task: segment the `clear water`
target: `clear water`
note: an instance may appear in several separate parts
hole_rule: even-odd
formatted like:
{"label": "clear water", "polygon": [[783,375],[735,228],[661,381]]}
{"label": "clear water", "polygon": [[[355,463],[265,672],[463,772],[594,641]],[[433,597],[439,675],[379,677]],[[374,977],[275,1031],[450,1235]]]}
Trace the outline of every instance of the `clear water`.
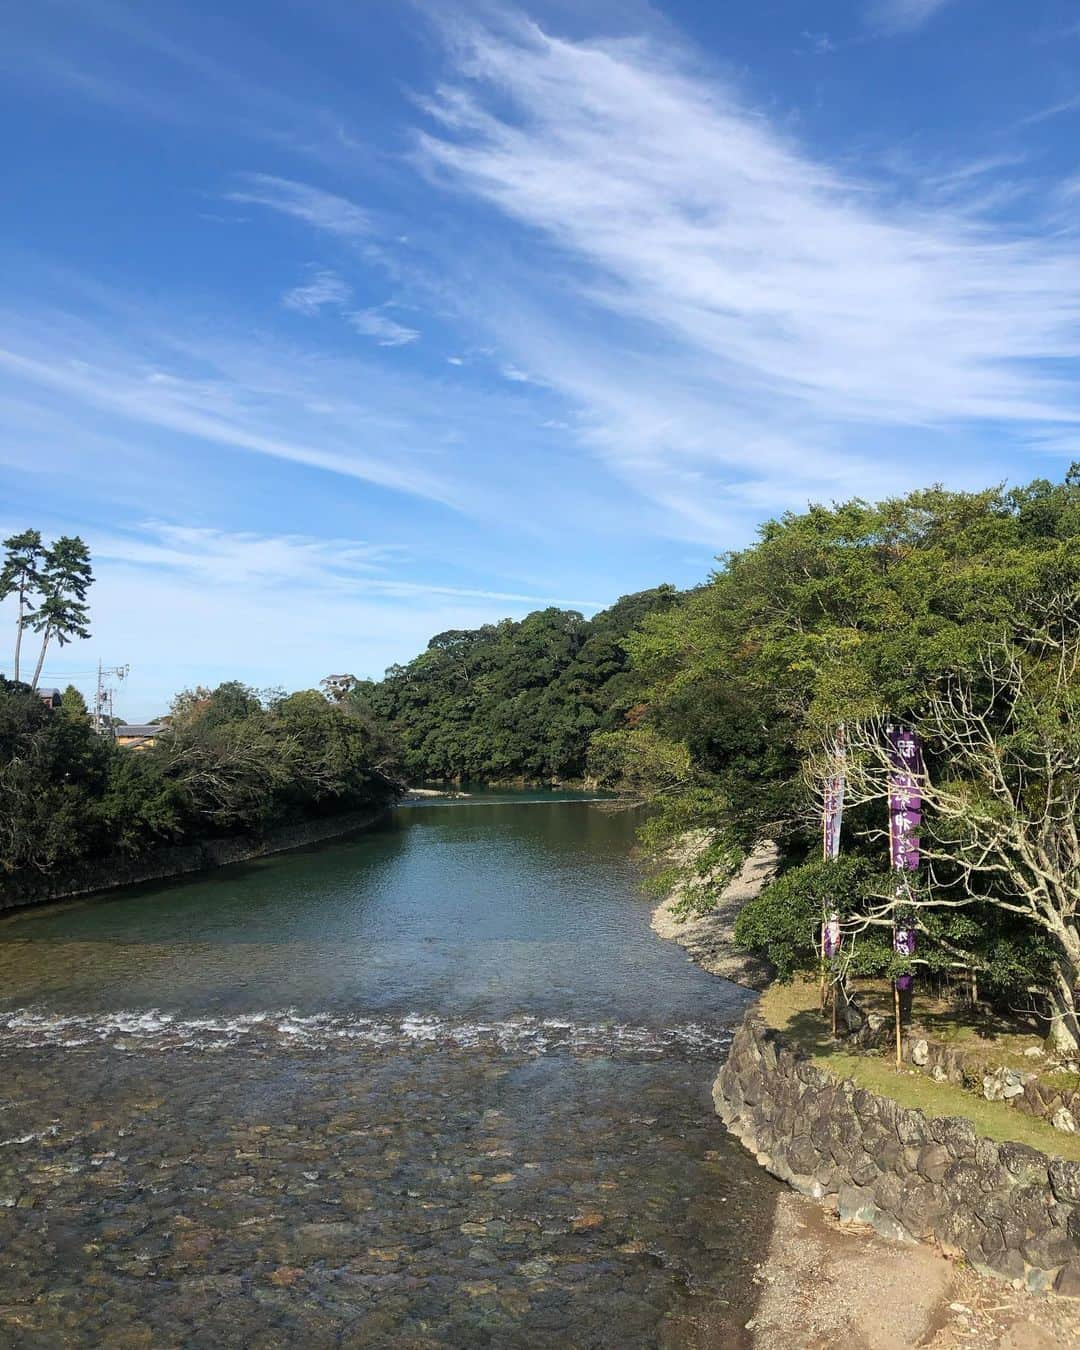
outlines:
{"label": "clear water", "polygon": [[729,1024],[747,1001],[741,991],[694,968],[677,947],[656,941],[632,856],[638,813],[604,804],[515,793],[398,808],[373,829],[336,843],[200,875],[195,879],[129,889],[117,895],[21,912],[0,922],[0,1009],[26,1004],[79,1012],[153,1008],[199,1014],[295,1009],[303,1013],[421,1014],[456,1020],[526,1016],[629,1022],[664,1028],[692,1023]]}
{"label": "clear water", "polygon": [[0,1344],[120,1343],[137,1329],[156,1345],[741,1345],[751,1304],[749,1274],[765,1238],[774,1190],[712,1115],[708,1088],[748,995],[692,966],[680,948],[655,938],[632,856],[636,814],[568,796],[489,794],[398,808],[373,829],[328,845],[170,883],[24,912],[0,920],[0,1074]]}

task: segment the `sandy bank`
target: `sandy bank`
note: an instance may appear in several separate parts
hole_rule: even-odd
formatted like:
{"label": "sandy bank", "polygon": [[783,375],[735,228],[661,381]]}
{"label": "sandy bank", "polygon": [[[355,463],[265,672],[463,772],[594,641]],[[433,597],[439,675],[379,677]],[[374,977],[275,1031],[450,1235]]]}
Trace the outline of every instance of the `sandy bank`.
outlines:
{"label": "sandy bank", "polygon": [[769,963],[758,957],[736,950],[734,944],[734,924],[742,905],[758,894],[775,873],[779,858],[777,846],[768,840],[756,848],[747,859],[740,872],[723,892],[715,908],[707,916],[680,921],[673,912],[682,897],[682,887],[677,887],[652,913],[652,927],[661,938],[677,942],[684,947],[695,962],[711,973],[752,989],[763,990],[770,981],[772,973]]}

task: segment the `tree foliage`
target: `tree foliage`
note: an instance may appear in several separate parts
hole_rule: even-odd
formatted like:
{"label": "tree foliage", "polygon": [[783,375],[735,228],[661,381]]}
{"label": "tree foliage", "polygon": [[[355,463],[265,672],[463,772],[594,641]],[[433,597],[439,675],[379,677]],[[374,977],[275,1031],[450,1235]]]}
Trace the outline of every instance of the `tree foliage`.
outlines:
{"label": "tree foliage", "polygon": [[233,832],[258,832],[281,824],[383,804],[394,796],[398,788],[375,764],[372,739],[362,720],[331,704],[317,691],[265,698],[238,682],[227,682],[214,690],[186,691],[177,697],[173,713],[154,747],[137,751],[118,746],[111,737],[94,732],[78,691],[67,690],[60,709],[52,709],[27,685],[0,679],[0,873],[49,872],[84,860],[116,854],[136,856],[162,843],[181,843]]}
{"label": "tree foliage", "polygon": [[[642,766],[653,762],[651,845],[661,854],[688,830],[703,831],[717,853],[772,836],[796,859],[819,847],[818,820],[802,771],[823,738],[842,725],[852,731],[886,717],[925,727],[939,818],[953,835],[952,875],[941,858],[935,884],[964,885],[963,911],[919,911],[920,963],[971,964],[1008,997],[1076,978],[1075,828],[1077,667],[1047,637],[1046,616],[1054,609],[1061,627],[1080,616],[1080,473],[1065,480],[965,494],[933,488],[875,504],[859,500],[792,513],[764,525],[754,546],[725,556],[710,581],[674,607],[648,616],[627,642],[644,709],[635,726],[596,743],[594,762],[640,782]],[[812,959],[808,892],[795,891],[811,874],[795,873],[743,921],[742,938],[768,946],[787,941],[787,966],[796,959],[795,929],[802,933],[803,956]],[[848,805],[844,847],[879,865],[886,817],[879,781],[878,792]],[[994,826],[1012,849],[1034,841],[1053,864],[1041,879],[993,858],[976,867]],[[867,968],[893,969],[887,927],[860,936],[860,959]],[[1061,899],[1045,922],[1033,917],[1031,897],[1052,891]],[[981,717],[989,734],[981,761],[967,741]],[[1004,652],[1004,666],[993,676],[986,668],[988,651]],[[674,782],[671,768],[685,754],[691,770]],[[768,908],[776,928],[751,922]],[[876,900],[869,890],[862,900],[868,912]],[[1006,779],[995,778],[995,754]]]}
{"label": "tree foliage", "polygon": [[589,742],[595,735],[622,726],[634,701],[636,685],[625,648],[626,637],[647,614],[664,611],[676,604],[677,592],[668,585],[625,597],[589,621],[577,612],[552,608],[474,630],[450,630],[431,639],[425,652],[406,665],[392,667],[380,684],[357,682],[344,693],[344,701],[386,727],[397,741],[402,770],[413,779],[491,780],[517,778],[540,780],[581,778],[586,772]]}

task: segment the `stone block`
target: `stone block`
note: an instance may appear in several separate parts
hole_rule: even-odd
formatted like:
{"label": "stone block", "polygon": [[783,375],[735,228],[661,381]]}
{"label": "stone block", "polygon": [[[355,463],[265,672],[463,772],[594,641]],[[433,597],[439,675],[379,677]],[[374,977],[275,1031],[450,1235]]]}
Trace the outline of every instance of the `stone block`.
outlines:
{"label": "stone block", "polygon": [[820,1161],[820,1156],[808,1136],[802,1135],[791,1141],[787,1149],[787,1156],[789,1164],[795,1172],[808,1175],[813,1174]]}
{"label": "stone block", "polygon": [[881,1209],[896,1217],[901,1203],[902,1183],[896,1175],[890,1172],[882,1172],[875,1182],[873,1187],[875,1202]]}
{"label": "stone block", "polygon": [[916,1166],[919,1174],[936,1185],[942,1182],[946,1171],[952,1161],[949,1151],[943,1144],[931,1142],[923,1145],[919,1152]]}
{"label": "stone block", "polygon": [[872,1224],[879,1213],[872,1188],[855,1185],[845,1185],[840,1187],[838,1194],[838,1211],[841,1222],[855,1222]]}
{"label": "stone block", "polygon": [[1062,1267],[1056,1278],[1054,1286],[1055,1292],[1063,1297],[1080,1298],[1080,1258],[1068,1262]]}
{"label": "stone block", "polygon": [[932,1122],[933,1137],[946,1146],[954,1159],[960,1160],[973,1159],[976,1153],[977,1135],[973,1125],[969,1120],[959,1117],[940,1117]]}
{"label": "stone block", "polygon": [[1020,1244],[1019,1250],[1025,1261],[1029,1266],[1045,1271],[1052,1270],[1078,1256],[1077,1245],[1067,1238],[1060,1236],[1060,1230],[1053,1230],[1052,1234],[1044,1235],[1026,1240]]}
{"label": "stone block", "polygon": [[986,1138],[979,1138],[976,1143],[975,1152],[975,1161],[979,1168],[987,1170],[995,1169],[999,1164],[998,1145]]}
{"label": "stone block", "polygon": [[1055,1158],[1049,1165],[1049,1177],[1055,1198],[1060,1201],[1068,1203],[1080,1203],[1080,1163]]}
{"label": "stone block", "polygon": [[1017,1250],[1007,1249],[987,1259],[985,1263],[991,1272],[1012,1281],[1024,1281],[1026,1277],[1026,1268],[1023,1258]]}
{"label": "stone block", "polygon": [[907,1230],[916,1238],[926,1240],[934,1235],[942,1214],[942,1203],[937,1189],[924,1179],[916,1175],[908,1179],[902,1187],[896,1215]]}
{"label": "stone block", "polygon": [[926,1128],[926,1116],[920,1111],[902,1111],[896,1112],[896,1137],[902,1143],[913,1143],[917,1145],[924,1143],[929,1136],[929,1132]]}
{"label": "stone block", "polygon": [[1048,1160],[1046,1156],[1035,1149],[1017,1142],[1003,1142],[998,1145],[998,1154],[1001,1164],[1024,1185],[1037,1185],[1046,1186],[1048,1178]]}

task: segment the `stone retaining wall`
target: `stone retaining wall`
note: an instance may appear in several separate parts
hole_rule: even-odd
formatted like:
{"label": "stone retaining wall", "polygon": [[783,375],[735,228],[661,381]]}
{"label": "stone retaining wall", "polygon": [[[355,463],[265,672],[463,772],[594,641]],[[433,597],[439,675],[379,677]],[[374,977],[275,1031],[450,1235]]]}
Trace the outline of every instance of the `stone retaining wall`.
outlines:
{"label": "stone retaining wall", "polygon": [[[902,1046],[903,1059],[923,1074],[979,1092],[989,1100],[1001,1101],[1026,1114],[1049,1121],[1056,1128],[1067,1133],[1075,1133],[1080,1122],[1080,1090],[1075,1072],[1053,1073],[1054,1068],[1065,1068],[1055,1059],[1048,1060],[1041,1049],[1031,1058],[1027,1070],[1002,1066],[988,1068],[979,1057],[969,1056],[962,1047],[940,1044],[916,1029],[904,1036]],[[1076,1063],[1067,1061],[1068,1069],[1076,1071]]]}
{"label": "stone retaining wall", "polygon": [[736,1035],[728,1059],[715,1082],[714,1097],[720,1117],[766,1169],[801,1192],[827,1204],[844,1219],[869,1223],[881,1233],[900,1239],[937,1241],[946,1251],[963,1254],[977,1269],[1026,1284],[1030,1288],[1080,1296],[1080,1164],[1050,1157],[1019,1143],[998,1143],[978,1137],[971,1122],[959,1117],[932,1118],[834,1077],[788,1047],[752,1010]]}
{"label": "stone retaining wall", "polygon": [[20,874],[0,880],[0,911],[183,875],[249,860],[332,839],[370,825],[386,808],[382,808],[294,824],[263,837],[239,836],[203,841],[195,844],[161,848],[136,859],[119,858],[107,859],[48,874]]}

